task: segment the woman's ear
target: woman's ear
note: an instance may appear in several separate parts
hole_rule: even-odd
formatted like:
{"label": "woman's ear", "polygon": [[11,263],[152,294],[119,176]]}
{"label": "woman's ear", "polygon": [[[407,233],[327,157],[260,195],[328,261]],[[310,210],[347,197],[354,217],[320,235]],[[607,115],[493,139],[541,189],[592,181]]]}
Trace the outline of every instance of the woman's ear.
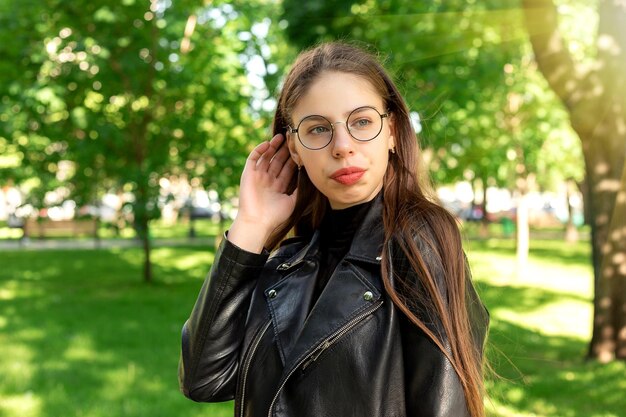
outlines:
{"label": "woman's ear", "polygon": [[285,133],[286,137],[287,144],[291,157],[298,166],[298,167],[302,166],[302,163],[299,155],[298,154],[296,147],[294,134],[287,132],[286,135]]}

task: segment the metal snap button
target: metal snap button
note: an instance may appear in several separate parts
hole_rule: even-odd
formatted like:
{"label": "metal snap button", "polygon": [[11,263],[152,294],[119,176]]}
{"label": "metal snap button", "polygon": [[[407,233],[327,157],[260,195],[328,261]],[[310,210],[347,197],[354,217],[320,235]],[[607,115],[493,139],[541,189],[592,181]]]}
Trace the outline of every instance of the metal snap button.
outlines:
{"label": "metal snap button", "polygon": [[277,269],[280,270],[284,270],[288,269],[291,265],[291,264],[287,262],[285,263],[284,263],[280,265],[279,265]]}
{"label": "metal snap button", "polygon": [[364,300],[369,301],[373,300],[374,297],[372,292],[368,291],[366,292],[365,292],[363,296]]}
{"label": "metal snap button", "polygon": [[271,299],[275,298],[277,296],[277,292],[273,289],[268,291],[268,297]]}

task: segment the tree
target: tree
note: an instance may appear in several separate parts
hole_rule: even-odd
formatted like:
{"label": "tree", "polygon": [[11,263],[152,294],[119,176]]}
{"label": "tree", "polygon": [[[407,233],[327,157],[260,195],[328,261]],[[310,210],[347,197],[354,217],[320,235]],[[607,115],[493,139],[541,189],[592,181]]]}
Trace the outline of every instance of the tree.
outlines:
{"label": "tree", "polygon": [[559,25],[559,16],[553,0],[524,0],[523,4],[530,38],[538,65],[550,85],[568,110],[573,128],[580,138],[585,162],[587,191],[586,204],[591,215],[593,261],[595,285],[593,333],[588,355],[601,361],[626,358],[626,164],[626,72],[626,4],[612,0],[599,0],[597,35],[591,57],[575,57]]}
{"label": "tree", "polygon": [[[124,0],[119,2],[80,0],[69,2],[54,0],[40,2],[27,0],[21,3],[2,1],[1,55],[13,58],[3,63],[0,85],[3,127],[0,145],[13,150],[21,160],[21,173],[13,169],[12,176],[37,178],[37,188],[44,192],[63,184],[80,203],[93,202],[104,189],[131,192],[135,231],[145,247],[144,280],[151,281],[149,222],[158,215],[159,178],[168,174],[202,178],[208,186],[224,189],[235,187],[249,147],[259,134],[249,111],[251,91],[241,59],[249,44],[238,35],[255,22],[227,2],[212,2],[207,6],[199,6],[197,1],[185,0],[173,2]],[[60,161],[71,161],[70,177],[60,179],[58,175]],[[17,37],[24,42],[9,42],[10,37]],[[240,7],[252,9],[248,2]]]}

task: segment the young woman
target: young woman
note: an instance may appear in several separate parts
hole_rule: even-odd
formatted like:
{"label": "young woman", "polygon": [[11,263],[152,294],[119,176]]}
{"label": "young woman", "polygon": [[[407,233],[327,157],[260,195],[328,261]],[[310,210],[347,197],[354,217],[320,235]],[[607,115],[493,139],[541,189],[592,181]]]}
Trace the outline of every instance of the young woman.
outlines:
{"label": "young woman", "polygon": [[[342,43],[327,43],[301,54],[286,77],[275,115],[272,140],[259,145],[250,153],[241,178],[239,213],[216,254],[215,260],[188,321],[184,324],[179,376],[182,392],[192,400],[213,402],[235,399],[235,416],[361,416],[437,416],[442,417],[483,416],[482,350],[489,317],[472,286],[455,219],[425,195],[418,179],[418,148],[406,105],[391,79],[373,56],[358,48]],[[296,237],[284,239],[292,229]]]}

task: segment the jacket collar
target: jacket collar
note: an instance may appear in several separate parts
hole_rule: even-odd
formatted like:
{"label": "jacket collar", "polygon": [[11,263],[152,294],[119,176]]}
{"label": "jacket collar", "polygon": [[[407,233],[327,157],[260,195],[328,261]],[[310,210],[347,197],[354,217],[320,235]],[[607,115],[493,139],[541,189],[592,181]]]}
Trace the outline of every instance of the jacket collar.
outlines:
{"label": "jacket collar", "polygon": [[[376,197],[370,209],[355,233],[353,240],[346,256],[346,259],[362,261],[375,264],[380,263],[384,240],[384,230],[382,217],[383,199],[383,192],[381,191]],[[320,250],[320,231],[316,229],[309,243],[285,262],[277,267],[280,269],[287,269],[293,267],[305,260],[317,260]]]}
{"label": "jacket collar", "polygon": [[349,250],[346,256],[346,259],[358,260],[371,263],[380,264],[384,241],[384,228],[382,215],[383,203],[383,193],[382,191],[376,196],[372,205],[355,234]]}

